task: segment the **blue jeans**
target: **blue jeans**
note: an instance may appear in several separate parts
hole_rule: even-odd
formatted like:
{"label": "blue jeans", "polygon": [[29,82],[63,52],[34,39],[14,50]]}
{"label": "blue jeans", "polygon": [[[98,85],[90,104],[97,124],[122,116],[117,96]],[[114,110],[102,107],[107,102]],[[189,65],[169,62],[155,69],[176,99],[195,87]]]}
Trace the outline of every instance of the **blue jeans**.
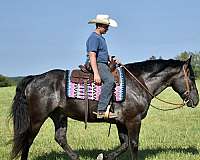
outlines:
{"label": "blue jeans", "polygon": [[113,75],[111,73],[109,68],[107,64],[101,63],[97,63],[99,74],[101,79],[103,83],[102,87],[101,88],[101,93],[99,98],[98,107],[98,111],[106,111],[106,109],[109,103],[112,96],[112,91],[115,84]]}

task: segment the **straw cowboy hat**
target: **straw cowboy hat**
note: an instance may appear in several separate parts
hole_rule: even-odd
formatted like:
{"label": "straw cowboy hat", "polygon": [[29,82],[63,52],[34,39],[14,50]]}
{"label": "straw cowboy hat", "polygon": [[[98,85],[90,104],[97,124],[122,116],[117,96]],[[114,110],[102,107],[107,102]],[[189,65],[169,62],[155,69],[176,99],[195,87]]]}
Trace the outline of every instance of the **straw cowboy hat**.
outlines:
{"label": "straw cowboy hat", "polygon": [[99,15],[101,14],[97,15],[95,19],[91,19],[88,23],[89,24],[93,24],[97,23],[104,24],[108,25],[112,27],[117,27],[118,25],[116,21],[108,17],[110,16],[106,15]]}

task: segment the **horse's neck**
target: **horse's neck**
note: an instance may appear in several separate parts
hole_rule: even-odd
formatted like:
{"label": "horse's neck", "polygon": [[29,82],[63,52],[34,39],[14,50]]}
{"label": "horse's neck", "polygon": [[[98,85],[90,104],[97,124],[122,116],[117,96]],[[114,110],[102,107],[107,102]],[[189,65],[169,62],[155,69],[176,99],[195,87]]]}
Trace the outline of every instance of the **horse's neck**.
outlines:
{"label": "horse's neck", "polygon": [[172,69],[170,72],[166,72],[165,70],[163,71],[158,73],[153,76],[152,75],[151,77],[152,73],[145,73],[143,76],[145,83],[148,88],[150,92],[151,93],[155,96],[162,92],[165,89],[169,86],[170,86],[172,78],[175,73],[175,69],[174,72]]}

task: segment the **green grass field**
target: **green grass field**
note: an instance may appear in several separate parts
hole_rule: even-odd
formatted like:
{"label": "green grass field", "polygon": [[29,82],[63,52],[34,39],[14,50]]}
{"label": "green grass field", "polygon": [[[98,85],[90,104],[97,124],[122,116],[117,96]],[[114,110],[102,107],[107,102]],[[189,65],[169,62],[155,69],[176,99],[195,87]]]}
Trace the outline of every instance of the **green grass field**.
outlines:
{"label": "green grass field", "polygon": [[[143,120],[140,134],[139,153],[139,159],[142,160],[200,160],[200,104],[198,107],[194,109],[185,107],[181,109],[165,112],[160,111],[150,108],[147,117]],[[112,125],[111,135],[107,138],[109,124],[103,123],[88,124],[88,129],[84,130],[84,123],[76,121],[70,119],[68,130],[68,135],[67,135],[69,143],[75,151],[79,153],[81,160],[90,160],[95,159],[97,155],[103,151],[108,152],[108,151],[116,148],[119,144],[119,142],[115,125]],[[54,127],[52,122],[49,118],[43,125],[30,150],[29,157],[30,160],[61,160],[68,159],[59,145],[54,140]],[[11,149],[11,144],[6,144],[12,137],[12,121],[8,122],[8,117],[12,100],[15,93],[15,87],[7,87],[5,88],[0,88],[0,160],[5,160],[9,159],[9,153]],[[181,102],[181,100],[171,89],[167,89],[159,95],[159,97],[172,102]],[[173,107],[154,100],[151,104],[162,108]],[[131,157],[128,151],[118,158],[121,160],[126,160]],[[197,83],[200,93],[200,80]]]}

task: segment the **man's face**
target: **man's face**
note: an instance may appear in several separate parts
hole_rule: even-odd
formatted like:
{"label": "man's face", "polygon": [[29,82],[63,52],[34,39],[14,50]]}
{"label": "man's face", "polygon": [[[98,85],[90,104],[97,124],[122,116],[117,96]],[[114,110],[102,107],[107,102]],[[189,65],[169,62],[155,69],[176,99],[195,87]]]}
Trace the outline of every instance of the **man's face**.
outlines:
{"label": "man's face", "polygon": [[102,24],[100,27],[101,31],[101,34],[106,34],[107,30],[108,32],[109,25]]}

